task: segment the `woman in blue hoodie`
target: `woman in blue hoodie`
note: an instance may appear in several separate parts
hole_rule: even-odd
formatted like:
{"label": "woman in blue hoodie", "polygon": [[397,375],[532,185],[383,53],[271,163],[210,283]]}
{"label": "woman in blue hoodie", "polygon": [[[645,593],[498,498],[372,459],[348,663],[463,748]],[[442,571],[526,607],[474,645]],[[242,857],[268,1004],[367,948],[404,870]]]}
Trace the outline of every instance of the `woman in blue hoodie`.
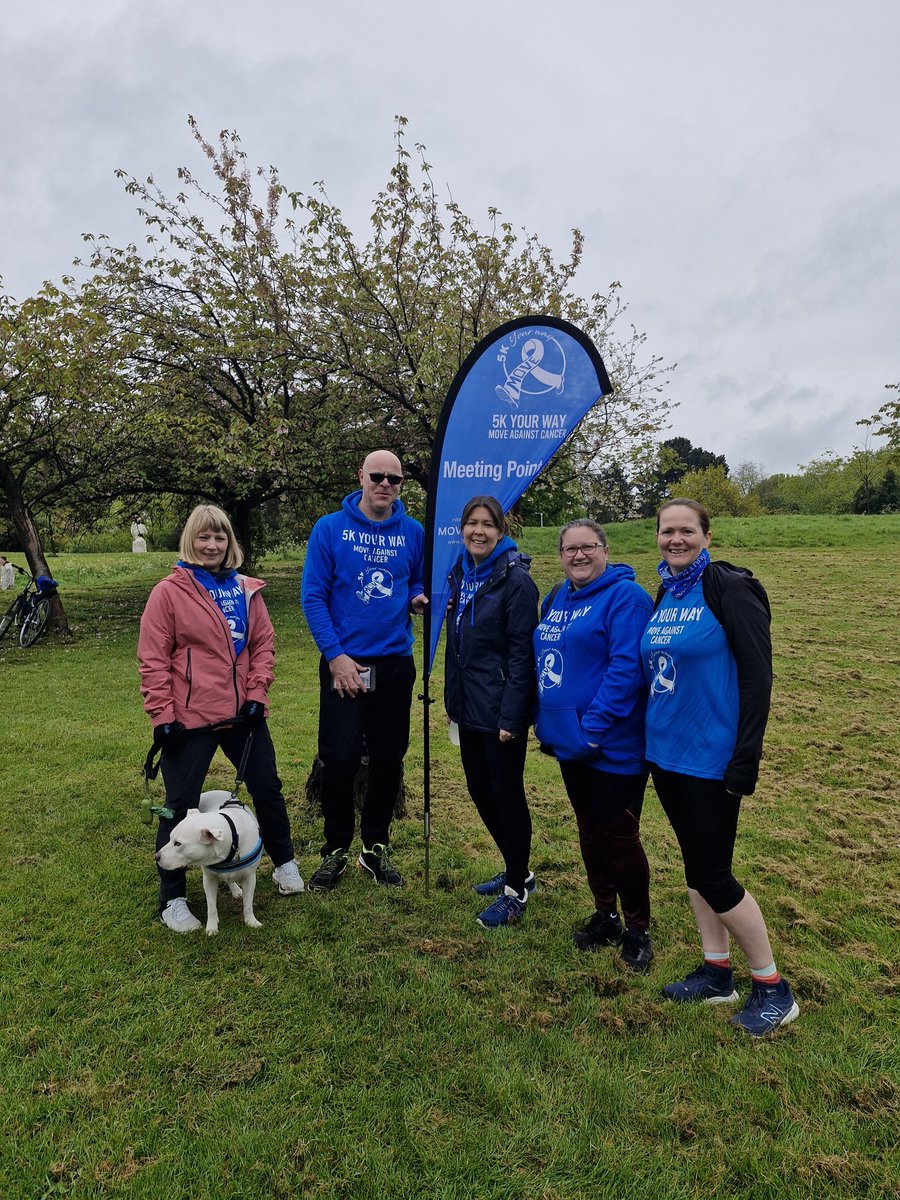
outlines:
{"label": "woman in blue hoodie", "polygon": [[465,549],[450,574],[451,598],[448,610],[445,673],[445,707],[450,720],[458,725],[461,756],[469,793],[487,829],[503,857],[504,870],[486,882],[473,887],[478,895],[496,897],[476,918],[482,926],[491,928],[519,921],[536,883],[529,866],[531,822],[523,781],[528,729],[533,715],[536,688],[531,639],[537,622],[538,591],[528,572],[529,560],[519,554],[515,543],[506,534],[506,521],[501,505],[493,496],[475,496],[465,505],[460,523]]}
{"label": "woman in blue hoodie", "polygon": [[673,498],[663,505],[656,518],[660,584],[653,616],[641,642],[649,694],[646,719],[647,753],[655,789],[679,842],[694,920],[699,932],[704,961],[698,968],[663,988],[664,997],[676,1003],[730,1004],[738,999],[730,958],[730,939],[738,943],[751,969],[751,992],[742,1010],[729,1021],[754,1037],[764,1037],[797,1018],[800,1009],[787,982],[777,970],[765,920],[755,899],[733,875],[733,857],[742,798],[755,793],[773,682],[769,598],[750,570],[710,559],[710,517],[704,506],[689,498]]}
{"label": "woman in blue hoodie", "polygon": [[[535,730],[542,746],[556,756],[577,821],[581,851],[596,910],[572,939],[581,950],[620,944],[622,960],[634,971],[646,972],[654,953],[649,935],[649,867],[640,839],[639,824],[648,772],[644,759],[644,715],[646,696],[639,642],[653,606],[649,595],[636,583],[634,570],[626,564],[611,564],[605,531],[591,519],[576,519],[560,532],[559,553],[566,579],[545,597],[534,641],[539,693],[539,712]],[[623,907],[620,919],[616,897]]]}

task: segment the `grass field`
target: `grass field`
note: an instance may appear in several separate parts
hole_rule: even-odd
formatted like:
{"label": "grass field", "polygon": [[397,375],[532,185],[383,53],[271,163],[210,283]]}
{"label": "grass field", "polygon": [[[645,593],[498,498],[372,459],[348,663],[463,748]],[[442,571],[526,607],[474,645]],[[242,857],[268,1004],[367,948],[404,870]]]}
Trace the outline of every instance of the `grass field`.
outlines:
{"label": "grass field", "polygon": [[[900,517],[722,519],[714,530],[714,555],[750,566],[768,587],[774,614],[776,689],[760,786],[744,807],[736,873],[754,891],[769,921],[777,959],[802,1005],[800,1020],[766,1043],[729,1029],[724,1008],[683,1011],[660,1001],[659,987],[697,964],[696,943],[674,840],[651,791],[642,824],[651,865],[656,960],[645,978],[621,970],[613,950],[585,956],[570,945],[570,930],[591,911],[571,815],[554,763],[530,747],[526,777],[536,825],[532,863],[540,884],[522,927],[490,932],[477,928],[471,883],[496,871],[497,860],[464,792],[458,755],[445,735],[438,672],[434,675],[431,894],[423,890],[421,705],[407,762],[409,817],[395,824],[395,856],[409,883],[400,893],[378,888],[350,870],[334,895],[276,896],[265,859],[256,894],[261,930],[246,929],[223,894],[219,937],[172,935],[156,920],[152,833],[139,822],[140,767],[150,739],[134,666],[137,620],[150,587],[167,569],[171,555],[84,555],[53,559],[75,637],[43,640],[26,652],[0,642],[0,779],[7,858],[2,875],[2,1130],[0,1193],[4,1200],[108,1197],[211,1200],[251,1197],[519,1200],[894,1197],[900,1189],[900,1089],[898,925],[898,648],[891,615],[900,587]],[[299,564],[273,558],[262,567],[278,637],[271,723],[304,877],[313,869],[321,829],[302,797],[316,743],[316,656],[296,604]],[[649,522],[609,527],[614,559],[632,561],[643,584],[654,591],[656,556]],[[555,581],[554,531],[528,529],[521,538],[542,591]],[[234,773],[224,760],[214,764],[210,786],[230,786]],[[193,908],[204,914],[199,873],[188,880]]]}

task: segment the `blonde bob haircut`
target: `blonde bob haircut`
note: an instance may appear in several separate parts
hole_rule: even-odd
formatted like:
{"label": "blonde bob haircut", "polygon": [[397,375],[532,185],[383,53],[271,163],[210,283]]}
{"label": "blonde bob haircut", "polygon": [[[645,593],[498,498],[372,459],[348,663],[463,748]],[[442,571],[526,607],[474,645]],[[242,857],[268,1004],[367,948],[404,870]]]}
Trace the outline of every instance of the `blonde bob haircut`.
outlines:
{"label": "blonde bob haircut", "polygon": [[199,534],[209,531],[226,534],[228,539],[225,556],[222,565],[223,569],[240,568],[244,559],[243,551],[236,540],[229,517],[219,506],[205,504],[196,506],[189,516],[182,531],[179,546],[179,554],[182,561],[190,563],[194,561],[193,542]]}

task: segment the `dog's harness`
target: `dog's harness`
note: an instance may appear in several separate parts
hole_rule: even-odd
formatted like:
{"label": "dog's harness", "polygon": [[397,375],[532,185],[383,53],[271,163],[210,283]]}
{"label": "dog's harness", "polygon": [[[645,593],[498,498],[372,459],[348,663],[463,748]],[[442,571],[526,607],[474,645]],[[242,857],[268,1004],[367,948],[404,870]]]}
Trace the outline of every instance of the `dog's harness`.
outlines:
{"label": "dog's harness", "polygon": [[248,811],[233,795],[218,811],[228,825],[231,831],[231,846],[228,854],[221,862],[214,864],[206,864],[206,869],[212,871],[225,874],[238,871],[256,865],[261,858],[263,850],[263,843],[260,836],[256,845],[250,853],[233,861],[238,851],[239,838],[236,827],[232,819],[224,810],[228,807],[237,807],[248,813]]}

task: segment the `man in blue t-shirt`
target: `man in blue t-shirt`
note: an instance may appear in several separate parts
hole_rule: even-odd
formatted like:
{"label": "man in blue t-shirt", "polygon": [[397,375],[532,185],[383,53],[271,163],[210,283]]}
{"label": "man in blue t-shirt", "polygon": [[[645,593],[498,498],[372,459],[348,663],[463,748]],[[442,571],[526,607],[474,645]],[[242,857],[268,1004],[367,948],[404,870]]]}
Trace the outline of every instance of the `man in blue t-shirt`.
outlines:
{"label": "man in blue t-shirt", "polygon": [[370,452],[357,474],[361,489],[345,497],[340,510],[318,519],[310,535],[302,578],[301,601],[307,622],[320,653],[319,757],[322,764],[322,806],[325,826],[321,863],[309,882],[310,889],[333,890],[346,867],[355,829],[353,794],[354,778],[363,754],[368,758],[368,782],[360,823],[362,849],[357,862],[378,882],[399,887],[404,881],[391,862],[389,852],[390,823],[402,775],[402,761],[408,747],[412,690],[415,677],[411,615],[423,612],[426,602],[423,580],[424,529],[407,515],[399,497],[404,479],[399,459],[387,449]]}

